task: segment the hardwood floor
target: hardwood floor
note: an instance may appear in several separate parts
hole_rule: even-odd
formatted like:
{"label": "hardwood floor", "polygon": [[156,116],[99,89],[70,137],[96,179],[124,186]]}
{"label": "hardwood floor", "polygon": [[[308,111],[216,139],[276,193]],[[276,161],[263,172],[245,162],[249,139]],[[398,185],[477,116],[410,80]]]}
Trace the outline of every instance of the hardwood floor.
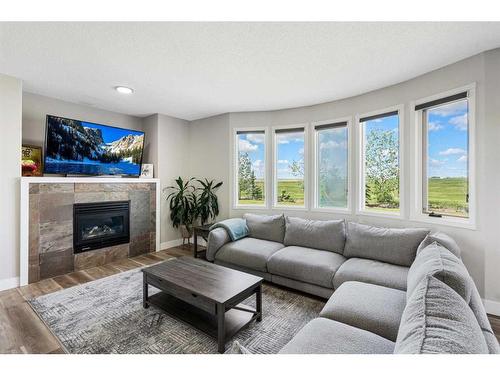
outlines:
{"label": "hardwood floor", "polygon": [[[46,354],[65,353],[58,341],[34,312],[25,300],[112,275],[139,267],[153,264],[167,259],[186,255],[191,256],[193,251],[188,246],[174,248],[119,261],[102,266],[75,272],[45,280],[19,288],[12,289],[0,292],[0,353],[41,353]],[[489,315],[490,322],[497,337],[500,342],[500,317]]]}
{"label": "hardwood floor", "polygon": [[0,353],[37,353],[48,354],[64,352],[57,339],[34,312],[26,301],[32,298],[116,274],[140,267],[157,263],[170,258],[192,254],[192,249],[187,247],[177,247],[154,253],[142,255],[134,258],[125,259],[102,266],[96,267],[59,276],[22,287],[0,292]]}

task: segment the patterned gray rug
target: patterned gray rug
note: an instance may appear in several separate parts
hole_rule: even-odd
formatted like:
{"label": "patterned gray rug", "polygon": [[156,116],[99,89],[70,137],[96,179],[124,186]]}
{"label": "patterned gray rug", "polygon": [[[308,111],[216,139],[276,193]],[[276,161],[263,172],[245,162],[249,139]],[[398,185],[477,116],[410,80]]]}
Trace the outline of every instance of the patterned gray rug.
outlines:
{"label": "patterned gray rug", "polygon": [[[68,353],[159,353],[163,354],[198,353],[217,353],[216,340],[173,318],[154,307],[142,309],[142,273],[137,269],[32,299],[30,303],[35,311],[58,338]],[[265,284],[263,290],[263,320],[252,324],[233,338],[253,353],[276,353],[308,322],[317,316],[324,305],[324,301]],[[255,298],[251,297],[243,303],[255,307]],[[150,295],[158,291],[150,287]],[[231,348],[231,341],[226,347]]]}

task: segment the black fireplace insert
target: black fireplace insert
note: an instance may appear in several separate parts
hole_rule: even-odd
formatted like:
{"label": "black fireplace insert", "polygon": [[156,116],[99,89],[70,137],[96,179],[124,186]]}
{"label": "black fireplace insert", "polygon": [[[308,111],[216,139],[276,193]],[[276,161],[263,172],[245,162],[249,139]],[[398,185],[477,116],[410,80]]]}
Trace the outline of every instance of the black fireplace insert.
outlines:
{"label": "black fireplace insert", "polygon": [[130,242],[130,230],[129,226],[130,216],[130,201],[116,201],[114,202],[82,203],[74,204],[73,215],[73,235],[74,253],[78,253],[101,248]]}

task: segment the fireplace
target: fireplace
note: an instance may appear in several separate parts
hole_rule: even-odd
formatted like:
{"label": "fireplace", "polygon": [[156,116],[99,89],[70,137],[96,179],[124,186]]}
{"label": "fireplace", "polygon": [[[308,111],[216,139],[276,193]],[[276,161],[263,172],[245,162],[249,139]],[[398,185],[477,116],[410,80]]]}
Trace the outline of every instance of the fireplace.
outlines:
{"label": "fireplace", "polygon": [[129,225],[130,217],[130,201],[116,201],[114,202],[82,203],[74,204],[73,209],[73,237],[74,253],[79,253],[87,251],[130,242],[130,229]]}

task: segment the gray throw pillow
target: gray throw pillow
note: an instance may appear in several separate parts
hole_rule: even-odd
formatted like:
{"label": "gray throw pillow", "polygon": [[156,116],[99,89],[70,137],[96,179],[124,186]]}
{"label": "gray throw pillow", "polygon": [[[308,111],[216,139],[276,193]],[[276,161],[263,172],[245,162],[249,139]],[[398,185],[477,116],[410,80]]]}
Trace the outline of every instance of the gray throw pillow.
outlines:
{"label": "gray throw pillow", "polygon": [[249,236],[254,238],[282,243],[283,243],[285,232],[285,219],[283,214],[277,215],[259,215],[247,213],[242,216],[246,221],[249,231]]}
{"label": "gray throw pillow", "polygon": [[442,232],[437,232],[433,233],[429,233],[422,242],[419,246],[417,250],[417,254],[422,250],[434,242],[436,242],[443,246],[453,253],[456,256],[460,258],[461,256],[461,251],[458,245],[453,238]]}
{"label": "gray throw pillow", "polygon": [[352,222],[348,222],[347,229],[347,236],[343,255],[349,258],[355,257],[371,259],[398,265],[406,266],[410,266],[414,260],[418,246],[429,232],[427,229],[415,228],[406,228],[402,229],[377,227],[360,224]]}
{"label": "gray throw pillow", "polygon": [[402,316],[395,347],[394,354],[487,354],[489,351],[479,325],[473,313],[463,299],[453,290],[435,277],[429,275],[419,283],[407,304]]}
{"label": "gray throw pillow", "polygon": [[446,284],[461,296],[468,305],[470,302],[472,291],[475,286],[465,266],[459,258],[458,258],[447,249],[436,242],[434,242],[419,252],[408,273],[407,284],[407,299],[409,299],[415,288],[427,275],[431,275],[435,277]]}
{"label": "gray throw pillow", "polygon": [[284,246],[298,246],[311,248],[330,251],[342,254],[344,249],[345,239],[345,220],[335,220],[321,221],[309,220],[296,217],[286,217],[286,228],[284,242]]}

